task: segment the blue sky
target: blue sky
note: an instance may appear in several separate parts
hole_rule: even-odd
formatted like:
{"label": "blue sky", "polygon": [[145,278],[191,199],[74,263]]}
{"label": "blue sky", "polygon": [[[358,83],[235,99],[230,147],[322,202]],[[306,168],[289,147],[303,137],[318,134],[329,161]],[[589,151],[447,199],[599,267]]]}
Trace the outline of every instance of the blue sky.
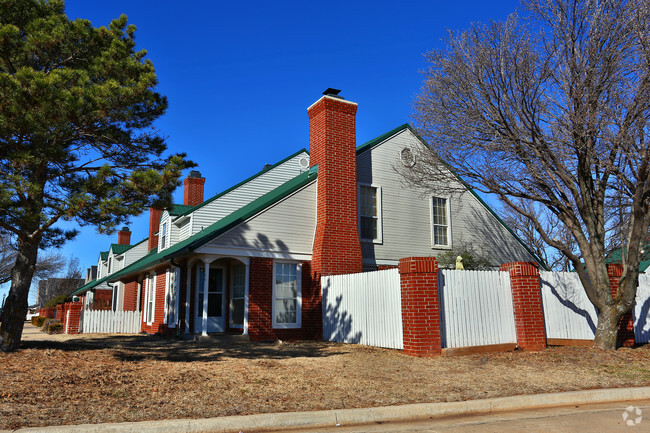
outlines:
{"label": "blue sky", "polygon": [[[89,19],[94,26],[104,26],[124,12],[137,28],[136,39],[139,49],[146,49],[156,69],[159,80],[158,90],[169,98],[169,110],[155,125],[167,139],[169,152],[186,152],[206,179],[205,192],[207,198],[261,170],[266,163],[273,163],[308,145],[308,120],[306,110],[329,87],[342,89],[341,96],[358,103],[357,140],[360,144],[410,120],[411,103],[421,84],[425,51],[440,47],[448,29],[461,30],[478,21],[501,20],[520,7],[518,1],[489,2],[472,0],[444,1],[330,1],[326,2],[290,1],[263,2],[259,1],[227,2],[223,1],[117,0],[106,1],[66,0],[66,12],[69,17]],[[88,226],[76,239],[62,247],[62,254],[78,256],[84,268],[96,263],[99,252],[117,240],[117,235],[103,236]],[[148,212],[132,220],[133,242],[147,237]],[[175,202],[182,202],[182,187],[175,194]],[[9,289],[0,287],[0,299]]]}

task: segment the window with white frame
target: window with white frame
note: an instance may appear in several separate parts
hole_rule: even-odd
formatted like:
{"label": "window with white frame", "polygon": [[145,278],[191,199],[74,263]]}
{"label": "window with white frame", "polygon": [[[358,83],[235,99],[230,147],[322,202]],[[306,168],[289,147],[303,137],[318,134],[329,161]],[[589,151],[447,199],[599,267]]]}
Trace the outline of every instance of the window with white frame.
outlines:
{"label": "window with white frame", "polygon": [[155,298],[155,292],[154,288],[155,284],[155,279],[152,274],[146,281],[146,322],[149,324],[153,323],[154,318]]}
{"label": "window with white frame", "polygon": [[431,202],[432,243],[433,247],[447,247],[451,246],[451,236],[449,212],[449,200],[446,198],[436,197],[432,197]]}
{"label": "window with white frame", "polygon": [[114,286],[113,284],[113,290],[112,307],[112,311],[118,311],[119,290],[119,284],[115,284]]}
{"label": "window with white frame", "polygon": [[161,249],[165,249],[166,248],[167,230],[167,222],[163,223],[161,231]]}
{"label": "window with white frame", "polygon": [[273,328],[299,328],[301,325],[301,267],[299,263],[274,262],[273,310]]}
{"label": "window with white frame", "polygon": [[112,257],[110,257],[108,258],[107,273],[110,275],[112,271]]}
{"label": "window with white frame", "polygon": [[381,200],[381,187],[363,184],[359,184],[358,191],[358,220],[359,232],[361,241],[374,242],[382,242]]}

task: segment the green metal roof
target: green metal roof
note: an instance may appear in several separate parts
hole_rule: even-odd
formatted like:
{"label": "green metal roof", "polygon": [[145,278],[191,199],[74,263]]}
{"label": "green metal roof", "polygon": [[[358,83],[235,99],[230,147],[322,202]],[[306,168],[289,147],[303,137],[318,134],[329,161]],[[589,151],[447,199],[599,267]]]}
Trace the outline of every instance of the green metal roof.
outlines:
{"label": "green metal roof", "polygon": [[[650,242],[645,242],[643,246],[643,252],[640,263],[639,268],[639,272],[646,272],[646,271],[650,265]],[[622,263],[621,253],[623,249],[619,248],[606,255],[605,263]]]}
{"label": "green metal roof", "polygon": [[361,145],[356,148],[356,154],[358,155],[362,153],[376,145],[384,141],[394,135],[402,131],[407,129],[414,133],[418,139],[426,145],[427,144],[424,140],[419,137],[410,124],[406,123],[389,131]]}
{"label": "green metal roof", "polygon": [[108,276],[101,279],[91,281],[84,285],[79,288],[70,294],[70,296],[78,295],[82,294],[107,281],[109,277]]}
{"label": "green metal roof", "polygon": [[167,210],[169,214],[170,215],[175,216],[183,214],[189,211],[195,207],[197,206],[178,204],[172,204],[171,208]]}
{"label": "green metal roof", "polygon": [[220,193],[201,203],[195,206],[190,206],[182,212],[172,215],[179,216],[183,216],[188,214],[206,205],[239,187],[251,181],[272,169],[275,168],[289,160],[295,157],[301,153],[310,153],[304,148],[274,164],[266,167],[257,173],[250,177],[225,190]]}
{"label": "green metal roof", "polygon": [[108,259],[108,257],[109,251],[103,251],[105,252],[100,252],[100,260],[104,261]]}
{"label": "green metal roof", "polygon": [[109,251],[111,251],[112,250],[114,255],[118,255],[132,248],[132,245],[118,244],[111,244]]}
{"label": "green metal roof", "polygon": [[114,282],[121,278],[194,250],[245,221],[253,216],[317,179],[317,167],[313,167],[309,170],[295,177],[284,184],[216,222],[194,235],[160,252],[156,248],[145,256],[127,267],[110,275],[107,281]]}

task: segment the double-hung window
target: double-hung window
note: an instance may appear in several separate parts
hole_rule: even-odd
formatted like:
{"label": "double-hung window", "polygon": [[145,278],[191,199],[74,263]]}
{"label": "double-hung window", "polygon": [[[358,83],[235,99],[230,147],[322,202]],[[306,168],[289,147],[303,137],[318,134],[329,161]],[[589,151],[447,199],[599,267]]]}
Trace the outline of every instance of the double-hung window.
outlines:
{"label": "double-hung window", "polygon": [[451,236],[449,212],[449,202],[447,198],[436,197],[432,197],[431,202],[432,244],[433,247],[451,247]]}
{"label": "double-hung window", "polygon": [[299,328],[301,325],[301,267],[299,263],[274,262],[273,310],[273,328]]}
{"label": "double-hung window", "polygon": [[382,242],[381,200],[381,187],[359,184],[358,193],[358,221],[360,240],[368,242]]}
{"label": "double-hung window", "polygon": [[153,323],[154,319],[155,297],[155,278],[152,274],[146,281],[146,288],[147,292],[146,306],[147,310],[146,313],[146,322],[149,324]]}
{"label": "double-hung window", "polygon": [[164,223],[163,223],[161,231],[161,250],[166,248],[167,230],[167,222],[166,222]]}

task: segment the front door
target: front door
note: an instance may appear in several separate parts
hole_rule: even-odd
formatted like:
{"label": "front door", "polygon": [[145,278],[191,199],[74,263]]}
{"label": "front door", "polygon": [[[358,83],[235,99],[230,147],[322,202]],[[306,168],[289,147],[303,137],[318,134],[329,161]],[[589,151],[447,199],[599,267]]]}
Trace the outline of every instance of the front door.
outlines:
{"label": "front door", "polygon": [[[207,304],[207,333],[225,332],[224,296],[225,280],[225,270],[221,267],[210,267],[208,279]],[[196,303],[195,332],[199,333],[203,331],[203,323],[205,276],[205,266],[199,266],[197,278]]]}

